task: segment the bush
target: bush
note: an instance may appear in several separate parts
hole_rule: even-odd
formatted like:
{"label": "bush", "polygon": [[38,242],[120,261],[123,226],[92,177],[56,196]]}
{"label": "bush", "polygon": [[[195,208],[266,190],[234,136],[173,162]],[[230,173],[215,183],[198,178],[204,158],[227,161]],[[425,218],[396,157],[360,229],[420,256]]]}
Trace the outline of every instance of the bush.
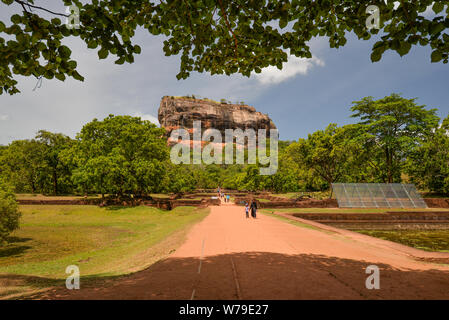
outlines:
{"label": "bush", "polygon": [[0,244],[2,244],[6,241],[7,237],[11,232],[19,227],[19,222],[20,214],[14,193],[13,194],[12,189],[1,180],[0,181]]}

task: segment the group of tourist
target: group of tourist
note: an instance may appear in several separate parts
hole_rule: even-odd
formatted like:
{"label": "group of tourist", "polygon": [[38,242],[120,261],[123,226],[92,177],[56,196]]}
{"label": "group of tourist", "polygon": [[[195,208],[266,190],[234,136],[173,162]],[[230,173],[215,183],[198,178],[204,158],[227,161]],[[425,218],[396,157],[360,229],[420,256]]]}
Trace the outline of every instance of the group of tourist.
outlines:
{"label": "group of tourist", "polygon": [[226,203],[229,203],[230,201],[230,196],[228,193],[227,195],[222,192],[219,186],[217,189],[218,198],[222,200]]}
{"label": "group of tourist", "polygon": [[[249,213],[251,210],[251,217],[255,219],[256,219],[257,205],[257,203],[255,199],[252,199],[251,204],[250,204],[247,202],[245,202],[245,210],[246,218],[249,218]],[[230,200],[230,195],[228,194],[224,194],[220,188],[219,186],[217,189],[217,192],[218,198],[222,200],[226,203],[228,203]]]}

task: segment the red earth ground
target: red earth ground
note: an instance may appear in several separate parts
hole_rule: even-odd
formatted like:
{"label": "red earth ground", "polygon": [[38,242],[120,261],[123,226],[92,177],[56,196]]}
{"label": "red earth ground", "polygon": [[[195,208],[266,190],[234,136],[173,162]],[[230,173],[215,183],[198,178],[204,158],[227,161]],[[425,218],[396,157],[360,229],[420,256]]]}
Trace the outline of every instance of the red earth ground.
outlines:
{"label": "red earth ground", "polygon": [[[81,290],[53,289],[38,297],[42,299],[449,299],[449,266],[422,261],[439,261],[449,259],[449,253],[429,253],[386,241],[300,219],[304,226],[296,226],[274,217],[258,214],[257,219],[245,218],[244,208],[229,204],[211,207],[211,212],[206,218],[191,229],[184,244],[167,258],[154,264],[147,269],[125,277],[109,280],[95,286],[84,286],[81,279]],[[365,271],[371,264],[380,268],[380,289],[366,289],[365,282],[368,276]]]}

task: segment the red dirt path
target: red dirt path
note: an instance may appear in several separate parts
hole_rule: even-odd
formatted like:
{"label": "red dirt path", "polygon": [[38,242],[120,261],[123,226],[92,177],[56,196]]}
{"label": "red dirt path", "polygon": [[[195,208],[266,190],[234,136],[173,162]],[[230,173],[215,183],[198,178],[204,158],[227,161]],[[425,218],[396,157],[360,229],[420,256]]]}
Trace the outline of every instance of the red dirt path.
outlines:
{"label": "red dirt path", "polygon": [[[431,257],[435,255],[389,242],[328,227],[313,223],[311,228],[299,227],[260,213],[256,219],[246,219],[243,207],[224,204],[218,207],[211,207],[211,214],[191,229],[185,243],[167,259],[156,263],[146,270],[118,279],[106,281],[102,286],[84,288],[81,280],[81,290],[55,289],[43,295],[42,299],[424,299],[449,299],[449,267],[418,261],[419,255]],[[365,272],[366,267],[373,264],[380,268],[380,290],[367,290],[364,282],[368,276]],[[449,257],[446,253],[436,257]]]}

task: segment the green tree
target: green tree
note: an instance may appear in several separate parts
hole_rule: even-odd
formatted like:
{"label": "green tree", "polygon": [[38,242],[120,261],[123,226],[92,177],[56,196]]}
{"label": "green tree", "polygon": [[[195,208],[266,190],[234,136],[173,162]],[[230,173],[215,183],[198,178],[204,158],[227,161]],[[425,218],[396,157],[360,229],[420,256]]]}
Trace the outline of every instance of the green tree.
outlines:
{"label": "green tree", "polygon": [[246,166],[244,170],[244,174],[241,178],[239,189],[241,190],[250,191],[254,191],[263,190],[264,188],[264,182],[265,176],[260,175],[260,169],[258,165],[250,164]]}
{"label": "green tree", "polygon": [[100,193],[103,199],[110,189],[110,185],[111,183],[109,175],[114,165],[109,156],[103,156],[99,156],[85,159],[82,155],[80,161],[82,163],[78,169],[77,165],[73,171],[72,178],[73,183],[78,186],[78,189],[86,194],[86,195],[94,191]]}
{"label": "green tree", "polygon": [[410,176],[410,180],[422,189],[440,193],[449,193],[449,115],[443,122],[441,126],[434,131],[426,141],[412,152],[407,160],[406,172]]}
{"label": "green tree", "polygon": [[365,156],[375,168],[377,176],[385,182],[389,183],[401,181],[401,174],[403,170],[404,161],[417,145],[423,142],[438,124],[439,118],[435,115],[436,109],[427,110],[423,105],[417,105],[414,99],[406,99],[397,94],[393,94],[382,99],[376,100],[372,97],[367,97],[353,103],[351,110],[353,112],[352,117],[360,118],[358,125],[358,134],[355,140],[360,142],[363,147]]}
{"label": "green tree", "polygon": [[308,139],[301,139],[297,142],[292,144],[287,148],[287,152],[301,165],[305,168],[311,171],[325,181],[329,188],[333,182],[337,182],[344,177],[347,171],[347,163],[350,156],[350,150],[344,128],[340,128],[335,124],[331,124],[324,130],[320,130],[308,135]]}
{"label": "green tree", "polygon": [[41,130],[33,140],[17,140],[12,142],[0,155],[0,175],[6,178],[11,184],[16,192],[36,192],[57,194],[71,192],[72,188],[70,180],[71,178],[71,171],[61,160],[61,152],[70,146],[72,140],[68,137],[64,135]]}
{"label": "green tree", "polygon": [[42,173],[44,164],[42,160],[43,148],[42,144],[34,140],[16,140],[6,147],[0,155],[0,177],[2,177],[14,187],[15,192],[21,193],[24,192],[29,192],[34,193],[42,191],[43,187]]}
{"label": "green tree", "polygon": [[0,178],[0,244],[3,244],[7,240],[7,236],[13,231],[19,227],[19,222],[20,214],[13,190]]}
{"label": "green tree", "polygon": [[95,119],[83,127],[77,138],[78,142],[74,146],[71,152],[76,162],[77,168],[74,173],[74,181],[80,184],[84,192],[99,192],[103,194],[108,193],[114,194],[120,197],[126,194],[141,195],[159,190],[165,174],[165,163],[168,158],[168,147],[166,141],[163,137],[165,130],[146,120],[142,120],[138,117],[110,115],[102,121]]}
{"label": "green tree", "polygon": [[[245,165],[240,164],[234,164],[232,165],[227,165],[222,176],[223,176],[222,181],[220,185],[223,189],[243,190],[243,184],[242,182],[245,176]],[[234,155],[235,157],[235,152]]]}
{"label": "green tree", "polygon": [[55,195],[62,193],[69,193],[72,191],[71,178],[71,173],[70,168],[61,158],[63,151],[71,147],[72,142],[71,138],[60,133],[52,133],[41,129],[36,136],[36,141],[41,144],[41,162],[43,174],[43,178],[50,182],[46,183],[49,187],[44,193],[51,193]]}
{"label": "green tree", "polygon": [[195,177],[195,168],[189,165],[175,165],[170,162],[165,163],[166,169],[166,173],[162,184],[162,188],[158,191],[169,192],[174,192],[174,193],[191,191],[200,187],[196,184]]}
{"label": "green tree", "polygon": [[[59,0],[59,4],[78,6],[80,13],[80,28],[69,29],[63,22],[68,15],[37,4],[34,0],[0,0],[1,6],[9,6],[16,11],[8,21],[0,21],[0,93],[17,93],[17,75],[40,77],[64,81],[67,76],[80,80],[85,79],[77,72],[77,62],[71,59],[71,49],[62,43],[64,38],[77,37],[84,41],[89,49],[98,50],[98,58],[104,59],[111,55],[116,57],[115,64],[134,63],[134,55],[141,53],[141,48],[132,41],[136,28],[142,27],[153,35],[162,35],[166,37],[163,49],[166,56],[176,55],[180,57],[180,71],[176,78],[187,78],[192,71],[225,74],[239,73],[249,77],[252,72],[260,73],[266,66],[276,66],[281,69],[289,53],[298,57],[311,58],[309,43],[314,37],[327,37],[330,47],[337,48],[345,45],[350,31],[360,39],[369,40],[373,34],[383,34],[374,45],[371,56],[372,61],[379,61],[386,50],[393,50],[402,56],[408,53],[412,46],[423,45],[432,48],[431,61],[447,63],[449,54],[448,18],[444,14],[446,0],[432,0],[396,1],[373,0],[368,3],[356,0],[334,1],[283,0],[269,1],[254,0],[246,1],[217,0],[197,1],[173,0],[164,1],[96,0],[89,2],[78,0]],[[366,29],[367,5],[378,5],[381,23],[380,29]],[[432,17],[421,15],[430,5],[438,17]]]}
{"label": "green tree", "polygon": [[279,141],[279,146],[278,161],[279,163],[277,172],[273,175],[266,176],[264,180],[264,189],[279,193],[284,192],[295,192],[300,191],[302,182],[301,175],[301,169],[297,162],[288,154],[287,149],[291,142]]}

